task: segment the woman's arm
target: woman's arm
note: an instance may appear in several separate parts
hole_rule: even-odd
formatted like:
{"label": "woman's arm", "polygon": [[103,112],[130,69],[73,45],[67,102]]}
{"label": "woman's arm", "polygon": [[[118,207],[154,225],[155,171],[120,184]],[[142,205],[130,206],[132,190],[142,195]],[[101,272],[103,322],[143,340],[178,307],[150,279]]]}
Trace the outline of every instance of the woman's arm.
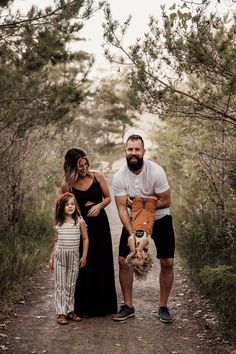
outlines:
{"label": "woman's arm", "polygon": [[79,224],[81,232],[82,239],[83,245],[83,253],[80,259],[79,264],[79,265],[81,268],[85,266],[86,264],[88,251],[89,241],[87,229],[86,224],[82,218],[81,218],[79,222]]}

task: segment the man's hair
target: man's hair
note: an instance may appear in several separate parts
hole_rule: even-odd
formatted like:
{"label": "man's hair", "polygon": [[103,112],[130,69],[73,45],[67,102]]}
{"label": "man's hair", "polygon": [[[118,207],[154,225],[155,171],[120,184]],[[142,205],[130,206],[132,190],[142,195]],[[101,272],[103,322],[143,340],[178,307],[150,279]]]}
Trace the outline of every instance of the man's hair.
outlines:
{"label": "man's hair", "polygon": [[129,136],[126,141],[126,146],[129,140],[130,141],[134,141],[139,140],[143,143],[142,144],[144,148],[144,143],[143,139],[140,135],[134,134],[133,134]]}

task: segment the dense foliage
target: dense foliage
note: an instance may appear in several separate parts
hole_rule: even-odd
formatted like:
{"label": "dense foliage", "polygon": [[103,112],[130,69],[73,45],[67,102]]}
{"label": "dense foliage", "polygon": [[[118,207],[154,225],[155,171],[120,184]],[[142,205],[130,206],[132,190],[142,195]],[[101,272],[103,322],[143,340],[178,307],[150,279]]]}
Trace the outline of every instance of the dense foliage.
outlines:
{"label": "dense foliage", "polygon": [[[168,9],[162,8],[162,21],[154,17],[150,18],[149,31],[132,46],[125,48],[123,38],[128,28],[130,19],[122,25],[113,19],[109,6],[105,11],[106,21],[104,27],[106,43],[106,54],[109,59],[117,62],[122,55],[120,65],[124,63],[129,64],[128,78],[130,86],[130,96],[135,107],[156,114],[165,124],[164,128],[157,127],[153,137],[156,147],[153,152],[153,158],[160,162],[167,170],[173,191],[173,205],[179,253],[189,266],[192,277],[201,290],[210,297],[231,330],[236,326],[234,315],[235,309],[236,271],[236,228],[235,224],[236,196],[235,182],[236,178],[235,162],[236,122],[236,76],[235,51],[236,17],[233,13],[221,17],[207,11],[209,2],[204,1],[200,7],[194,8],[185,0],[179,7],[175,4]],[[222,301],[221,293],[225,295],[226,301]],[[222,292],[215,292],[216,285]]]}
{"label": "dense foliage", "polygon": [[[0,275],[0,305],[4,312],[10,308],[13,302],[24,294],[24,284],[36,271],[39,265],[46,261],[53,238],[54,208],[55,199],[62,177],[62,168],[64,155],[67,149],[73,146],[79,146],[87,150],[92,168],[96,168],[106,151],[105,146],[114,146],[114,141],[121,139],[125,127],[132,125],[134,114],[124,88],[124,83],[116,79],[103,81],[96,86],[88,77],[94,61],[93,56],[80,50],[68,50],[73,47],[80,48],[80,31],[85,21],[103,6],[103,3],[89,0],[57,0],[43,10],[35,6],[30,9],[27,14],[12,11],[12,1],[5,0],[0,6],[1,17],[0,22],[0,79],[0,128],[1,132],[0,153],[1,164],[0,169],[1,200],[0,251],[1,270]],[[110,163],[114,156],[110,156]]]}

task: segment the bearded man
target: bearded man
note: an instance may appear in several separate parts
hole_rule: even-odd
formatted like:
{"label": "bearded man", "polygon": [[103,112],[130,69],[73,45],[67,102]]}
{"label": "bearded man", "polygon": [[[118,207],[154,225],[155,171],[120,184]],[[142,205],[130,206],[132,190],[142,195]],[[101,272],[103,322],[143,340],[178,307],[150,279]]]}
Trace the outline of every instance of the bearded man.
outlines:
{"label": "bearded man", "polygon": [[169,311],[167,304],[173,282],[174,274],[173,270],[174,260],[175,240],[172,222],[172,218],[170,214],[170,190],[166,175],[162,167],[154,162],[144,158],[145,151],[143,138],[139,135],[130,135],[127,140],[124,151],[126,156],[127,164],[120,168],[115,174],[113,178],[113,187],[116,205],[120,219],[123,225],[119,247],[119,278],[122,292],[124,299],[124,303],[117,314],[113,316],[113,320],[118,321],[123,321],[135,315],[132,296],[133,280],[133,272],[126,262],[126,258],[130,251],[128,244],[128,239],[132,232],[131,207],[133,198],[138,196],[144,199],[154,195],[157,197],[157,204],[152,236],[157,250],[157,257],[160,261],[160,271],[159,278],[160,290],[158,315],[161,321],[165,323],[172,323],[172,317]]}

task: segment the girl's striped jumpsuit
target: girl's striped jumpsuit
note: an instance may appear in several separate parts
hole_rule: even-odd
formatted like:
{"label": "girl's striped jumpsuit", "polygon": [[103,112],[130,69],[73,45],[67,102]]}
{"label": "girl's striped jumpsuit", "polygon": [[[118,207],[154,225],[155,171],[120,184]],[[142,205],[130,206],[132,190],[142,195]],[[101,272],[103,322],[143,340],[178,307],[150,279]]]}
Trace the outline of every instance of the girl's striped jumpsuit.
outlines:
{"label": "girl's striped jumpsuit", "polygon": [[55,298],[56,312],[58,315],[61,314],[67,315],[74,310],[74,295],[76,282],[79,271],[79,253],[80,235],[81,235],[79,223],[75,225],[72,223],[68,223],[64,222],[62,226],[56,225],[55,228],[58,240],[56,245],[54,258],[55,262]]}

